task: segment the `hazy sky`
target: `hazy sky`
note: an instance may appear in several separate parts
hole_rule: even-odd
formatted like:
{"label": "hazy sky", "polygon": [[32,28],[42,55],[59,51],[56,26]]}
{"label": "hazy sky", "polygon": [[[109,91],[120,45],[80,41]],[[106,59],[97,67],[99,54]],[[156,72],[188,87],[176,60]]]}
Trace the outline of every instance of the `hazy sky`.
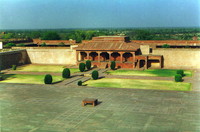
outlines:
{"label": "hazy sky", "polygon": [[196,26],[200,27],[200,0],[0,0],[0,29],[32,29],[55,28],[88,28],[111,27],[192,27]]}

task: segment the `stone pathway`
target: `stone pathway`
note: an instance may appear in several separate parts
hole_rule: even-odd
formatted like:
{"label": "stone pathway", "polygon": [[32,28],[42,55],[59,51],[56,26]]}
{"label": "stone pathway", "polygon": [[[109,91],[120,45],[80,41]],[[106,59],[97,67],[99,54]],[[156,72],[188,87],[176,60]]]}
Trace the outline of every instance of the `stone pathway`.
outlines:
{"label": "stone pathway", "polygon": [[188,77],[184,78],[184,82],[187,82],[192,83],[192,87],[193,91],[200,91],[200,69],[195,69],[194,71],[194,75],[192,77]]}

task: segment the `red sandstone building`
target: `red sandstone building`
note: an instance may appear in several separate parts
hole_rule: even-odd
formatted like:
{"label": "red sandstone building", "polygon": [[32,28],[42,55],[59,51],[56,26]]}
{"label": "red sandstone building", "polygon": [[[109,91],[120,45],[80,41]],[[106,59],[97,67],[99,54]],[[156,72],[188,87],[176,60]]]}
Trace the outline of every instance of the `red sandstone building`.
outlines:
{"label": "red sandstone building", "polygon": [[[129,68],[138,69],[143,68],[141,69],[156,68],[162,68],[163,61],[162,56],[163,55],[151,55],[148,51],[144,53],[141,53],[141,51],[140,44],[136,43],[130,42],[129,38],[125,36],[102,36],[98,37],[94,37],[91,41],[86,42],[86,41],[79,45],[76,49],[77,63],[79,63],[87,60],[91,60],[93,66],[104,68],[109,66],[111,61],[115,61],[116,62],[116,66],[122,68]],[[144,49],[149,51],[149,48]]]}

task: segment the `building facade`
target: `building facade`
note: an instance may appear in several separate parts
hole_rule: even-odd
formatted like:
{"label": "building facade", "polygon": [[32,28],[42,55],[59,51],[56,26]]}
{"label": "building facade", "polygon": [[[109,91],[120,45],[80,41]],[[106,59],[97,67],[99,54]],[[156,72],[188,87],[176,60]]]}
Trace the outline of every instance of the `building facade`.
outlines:
{"label": "building facade", "polygon": [[[95,37],[90,41],[80,44],[76,49],[76,56],[77,60],[76,60],[78,64],[87,60],[91,60],[93,66],[98,66],[96,67],[104,68],[109,67],[111,61],[115,61],[118,68],[126,68],[139,69],[158,68],[162,68],[163,61],[162,56],[163,55],[151,55],[148,51],[143,54],[142,53],[140,48],[140,44],[134,43],[130,41],[128,37],[124,36],[102,36],[98,37]],[[143,47],[144,50],[150,50],[148,49],[144,49]]]}

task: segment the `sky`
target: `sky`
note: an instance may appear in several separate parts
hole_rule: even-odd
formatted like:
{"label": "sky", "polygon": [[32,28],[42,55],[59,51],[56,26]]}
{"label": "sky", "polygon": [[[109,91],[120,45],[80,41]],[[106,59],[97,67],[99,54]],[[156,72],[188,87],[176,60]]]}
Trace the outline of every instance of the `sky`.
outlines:
{"label": "sky", "polygon": [[135,28],[142,27],[200,27],[200,0],[0,0],[0,29],[45,29],[68,28],[122,28],[131,27]]}

